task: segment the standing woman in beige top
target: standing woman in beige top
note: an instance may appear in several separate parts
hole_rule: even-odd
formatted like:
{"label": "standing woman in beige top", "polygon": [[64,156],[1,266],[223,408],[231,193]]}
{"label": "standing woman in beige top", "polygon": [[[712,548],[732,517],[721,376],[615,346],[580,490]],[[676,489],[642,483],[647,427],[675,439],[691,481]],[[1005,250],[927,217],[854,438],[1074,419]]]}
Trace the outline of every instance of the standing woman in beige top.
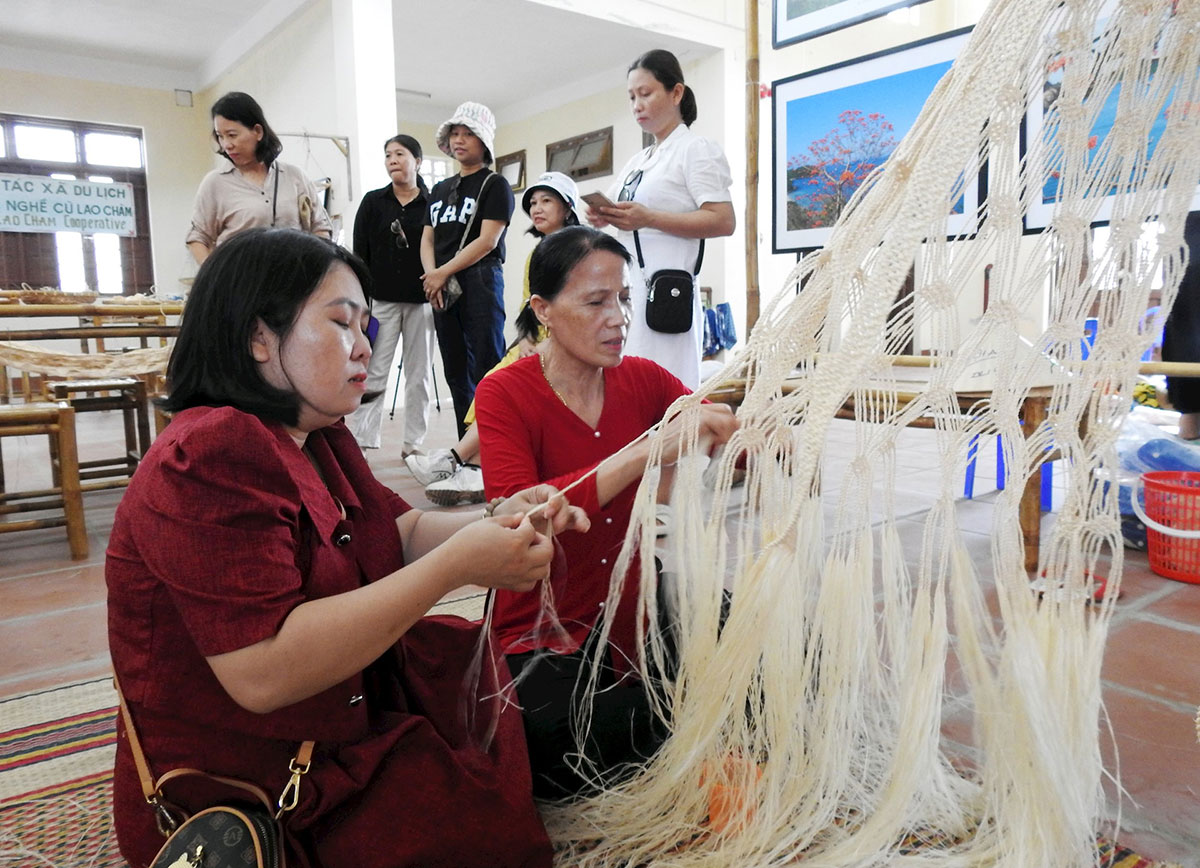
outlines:
{"label": "standing woman in beige top", "polygon": [[277,160],[282,144],[267,122],[260,106],[250,95],[239,92],[228,92],[212,105],[213,134],[219,153],[232,163],[229,167],[212,171],[203,179],[197,192],[191,226],[185,241],[198,264],[203,263],[214,247],[230,236],[255,226],[276,226],[299,229],[324,238],[332,238],[332,226],[315,188],[298,167]]}

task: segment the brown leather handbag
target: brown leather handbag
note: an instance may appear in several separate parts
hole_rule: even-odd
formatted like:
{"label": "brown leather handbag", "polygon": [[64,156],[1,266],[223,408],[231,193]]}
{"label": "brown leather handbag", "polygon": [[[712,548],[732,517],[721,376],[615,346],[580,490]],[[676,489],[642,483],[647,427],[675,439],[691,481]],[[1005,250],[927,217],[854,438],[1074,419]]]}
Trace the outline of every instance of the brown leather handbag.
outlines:
{"label": "brown leather handbag", "polygon": [[[300,780],[310,767],[314,741],[304,741],[288,766],[292,776],[274,805],[263,789],[249,782],[210,774],[192,768],[176,768],[153,780],[119,683],[114,675],[122,716],[145,799],[155,809],[158,828],[167,840],[150,864],[150,868],[286,868],[280,825],[283,817],[298,804]],[[246,794],[246,802],[217,805],[190,815],[165,799],[163,788],[168,782],[185,777],[200,777]]]}

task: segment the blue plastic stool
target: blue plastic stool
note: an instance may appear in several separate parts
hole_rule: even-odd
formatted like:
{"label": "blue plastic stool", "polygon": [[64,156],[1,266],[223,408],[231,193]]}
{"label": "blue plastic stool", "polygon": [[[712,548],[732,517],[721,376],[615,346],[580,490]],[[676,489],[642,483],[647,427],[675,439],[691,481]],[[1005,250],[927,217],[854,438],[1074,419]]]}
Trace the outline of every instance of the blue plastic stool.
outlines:
{"label": "blue plastic stool", "polygon": [[[1041,466],[1040,491],[1040,503],[1043,511],[1051,511],[1053,491],[1053,464],[1048,462]],[[968,448],[968,461],[966,469],[964,485],[964,497],[972,500],[978,449],[978,434],[972,438]],[[1001,444],[1000,435],[996,436],[996,486],[998,490],[1004,490],[1006,485],[1006,471]]]}

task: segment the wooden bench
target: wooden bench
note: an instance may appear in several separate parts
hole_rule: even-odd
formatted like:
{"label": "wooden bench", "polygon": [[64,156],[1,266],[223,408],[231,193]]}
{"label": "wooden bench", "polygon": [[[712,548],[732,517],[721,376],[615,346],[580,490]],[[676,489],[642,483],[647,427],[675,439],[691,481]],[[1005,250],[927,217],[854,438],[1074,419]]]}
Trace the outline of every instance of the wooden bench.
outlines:
{"label": "wooden bench", "polygon": [[123,413],[125,444],[124,454],[114,457],[79,461],[81,488],[86,491],[125,487],[151,443],[146,385],[144,381],[134,377],[119,378],[52,381],[46,385],[47,397],[56,402],[68,401],[77,413],[110,410],[119,410]]}

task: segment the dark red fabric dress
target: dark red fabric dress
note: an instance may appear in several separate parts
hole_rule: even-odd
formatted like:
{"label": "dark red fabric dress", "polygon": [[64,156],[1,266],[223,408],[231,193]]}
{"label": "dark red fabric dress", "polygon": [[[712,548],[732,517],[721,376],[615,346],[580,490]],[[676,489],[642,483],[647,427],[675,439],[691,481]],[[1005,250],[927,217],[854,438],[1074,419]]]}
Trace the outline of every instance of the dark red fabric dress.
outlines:
{"label": "dark red fabric dress", "polygon": [[[290,611],[304,601],[349,591],[402,567],[402,548],[395,520],[409,506],[374,479],[350,433],[340,424],[310,434],[308,446],[320,467],[324,482],[282,427],[231,408],[195,408],[178,414],[141,464],[117,511],[106,562],[110,648],[114,664],[155,776],[181,765],[254,782],[277,795],[288,779],[287,765],[300,741],[314,739],[318,747],[297,808],[285,822],[289,864],[327,868],[399,868],[403,866],[550,866],[551,848],[534,805],[520,713],[489,699],[509,676],[504,664],[483,666],[483,679],[470,702],[465,686],[480,629],[458,618],[424,618],[386,655],[351,679],[290,707],[258,715],[237,706],[222,689],[204,658],[254,644],[275,634]],[[115,824],[122,853],[135,868],[146,865],[163,842],[143,797],[123,730],[118,745],[114,786]],[[182,785],[170,791],[171,799],[197,809],[212,798]]]}

